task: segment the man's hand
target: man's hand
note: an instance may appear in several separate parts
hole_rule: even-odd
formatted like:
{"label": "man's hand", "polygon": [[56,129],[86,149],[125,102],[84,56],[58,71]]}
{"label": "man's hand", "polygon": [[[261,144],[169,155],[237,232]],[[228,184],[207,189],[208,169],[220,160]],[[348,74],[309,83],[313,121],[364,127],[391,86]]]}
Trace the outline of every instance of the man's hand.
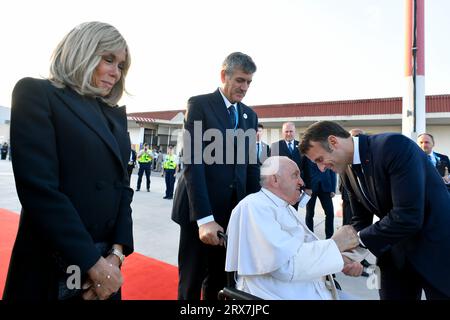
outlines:
{"label": "man's hand", "polygon": [[356,277],[361,276],[362,273],[364,269],[362,264],[358,262],[352,260],[345,256],[342,256],[342,257],[344,261],[344,267],[342,271],[345,275],[350,276]]}
{"label": "man's hand", "polygon": [[224,232],[224,229],[218,224],[214,221],[212,221],[207,223],[200,226],[199,229],[199,237],[202,242],[209,245],[223,245],[223,239],[219,239],[218,235],[217,234],[218,231]]}
{"label": "man's hand", "polygon": [[87,281],[83,285],[83,289],[88,289],[83,295],[83,299],[88,300],[94,300],[98,299],[103,300],[108,299],[112,294],[117,292],[123,284],[123,280],[120,269],[119,270],[117,259],[111,255],[106,258],[101,257],[94,266],[89,269],[87,273],[89,277]]}
{"label": "man's hand", "polygon": [[335,193],[333,192],[331,192],[330,195],[331,198],[335,197]]}
{"label": "man's hand", "polygon": [[359,245],[359,241],[358,236],[356,231],[353,227],[349,225],[345,225],[337,230],[333,235],[331,238],[335,241],[338,247],[340,252],[342,252],[353,249]]}

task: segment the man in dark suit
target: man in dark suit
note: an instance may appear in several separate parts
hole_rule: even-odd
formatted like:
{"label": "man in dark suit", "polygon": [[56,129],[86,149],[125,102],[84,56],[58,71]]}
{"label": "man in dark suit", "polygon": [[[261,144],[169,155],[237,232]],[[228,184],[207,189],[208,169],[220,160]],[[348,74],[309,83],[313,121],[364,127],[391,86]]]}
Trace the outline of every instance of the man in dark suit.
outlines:
{"label": "man in dark suit", "polygon": [[135,168],[137,155],[135,150],[131,149],[130,157],[127,166],[127,170],[130,183],[131,181],[131,177],[133,169]]}
{"label": "man in dark suit", "polygon": [[[342,224],[345,225],[350,224],[353,215],[351,209],[351,207],[348,195],[346,190],[342,181],[342,177],[340,177],[339,186],[339,191],[341,192],[342,202]],[[350,135],[353,136],[358,136],[361,134],[365,134],[365,133],[362,129],[358,128],[354,128],[349,131]],[[367,263],[365,262],[365,263],[367,267]]]}
{"label": "man in dark suit", "polygon": [[320,171],[315,163],[306,158],[302,162],[302,168],[300,168],[305,185],[305,191],[312,196],[311,197],[306,206],[306,214],[305,223],[310,230],[314,232],[314,221],[313,221],[315,210],[316,199],[319,198],[326,217],[325,220],[325,231],[326,239],[331,238],[334,232],[334,209],[332,199],[335,195],[337,178],[335,173],[331,170]]}
{"label": "man in dark suit", "polygon": [[[321,170],[328,168],[343,175],[344,184],[348,191],[353,213],[352,223],[359,235],[361,245],[366,247],[378,258],[377,263],[381,271],[381,280],[380,299],[419,299],[423,288],[428,299],[450,299],[450,278],[447,273],[450,262],[450,216],[447,209],[450,205],[450,196],[441,178],[426,156],[414,142],[401,134],[389,133],[367,136],[351,137],[349,133],[335,122],[323,121],[311,125],[306,131],[300,148],[303,153],[317,164]],[[381,219],[372,225],[374,214]]]}
{"label": "man in dark suit", "polygon": [[[296,130],[294,122],[287,122],[282,125],[282,132],[284,139],[280,140],[271,144],[271,155],[276,156],[286,156],[295,162],[300,169],[302,165],[301,163],[302,157],[300,152],[298,148],[299,141],[295,140]],[[298,202],[294,205],[293,205],[295,209],[298,209]]]}
{"label": "man in dark suit", "polygon": [[434,138],[431,134],[427,133],[423,133],[418,136],[417,141],[422,150],[426,153],[429,160],[438,171],[447,186],[448,191],[450,192],[450,176],[449,178],[450,162],[448,156],[446,155],[435,152],[433,150],[435,143]]}
{"label": "man in dark suit", "polygon": [[270,148],[267,144],[262,141],[262,137],[264,129],[264,127],[260,122],[257,127],[256,138],[256,148],[257,162],[260,167],[264,161],[269,157],[271,156],[271,153]]}
{"label": "man in dark suit", "polygon": [[295,124],[291,122],[285,122],[282,127],[282,132],[284,139],[277,141],[279,142],[274,142],[271,146],[271,155],[278,156],[287,156],[296,163],[299,168],[301,167],[301,154],[298,148],[299,141],[295,140],[296,131]]}
{"label": "man in dark suit", "polygon": [[[172,213],[172,219],[180,225],[180,236],[178,262],[179,272],[178,299],[199,299],[201,291],[204,299],[217,299],[217,293],[226,285],[226,275],[224,271],[225,259],[225,251],[222,240],[218,238],[218,232],[226,230],[231,212],[235,205],[247,195],[259,190],[259,167],[256,162],[255,142],[258,119],[256,113],[241,102],[249,88],[256,66],[250,56],[237,52],[229,55],[223,63],[221,73],[222,87],[212,93],[189,98],[184,124],[184,143],[183,154],[184,170],[176,189]],[[214,139],[205,137],[208,133],[214,134]]]}

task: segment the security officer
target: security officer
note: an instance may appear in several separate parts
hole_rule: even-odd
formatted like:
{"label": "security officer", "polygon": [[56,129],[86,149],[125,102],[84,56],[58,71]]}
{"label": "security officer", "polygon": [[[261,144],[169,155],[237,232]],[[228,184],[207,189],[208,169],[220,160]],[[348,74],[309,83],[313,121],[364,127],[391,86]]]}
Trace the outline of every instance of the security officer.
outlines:
{"label": "security officer", "polygon": [[173,153],[173,146],[170,145],[168,148],[168,154],[164,157],[163,167],[165,175],[166,191],[166,195],[162,198],[167,199],[173,199],[174,186],[175,182],[175,178],[178,170],[178,166],[176,157]]}
{"label": "security officer", "polygon": [[140,188],[142,180],[143,173],[145,172],[146,177],[146,181],[147,191],[150,192],[150,174],[151,170],[152,154],[151,150],[149,150],[148,145],[147,143],[144,143],[144,149],[139,152],[137,156],[139,165],[138,178],[136,191],[140,191]]}

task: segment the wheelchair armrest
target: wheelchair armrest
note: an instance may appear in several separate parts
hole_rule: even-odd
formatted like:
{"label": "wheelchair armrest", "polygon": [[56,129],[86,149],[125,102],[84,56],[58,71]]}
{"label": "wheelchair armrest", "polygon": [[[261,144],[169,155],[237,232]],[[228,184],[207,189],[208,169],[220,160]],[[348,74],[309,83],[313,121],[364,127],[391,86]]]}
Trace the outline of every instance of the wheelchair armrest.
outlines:
{"label": "wheelchair armrest", "polygon": [[230,287],[224,287],[224,289],[220,290],[218,294],[218,299],[221,300],[231,299],[236,300],[264,300],[260,298],[246,292]]}

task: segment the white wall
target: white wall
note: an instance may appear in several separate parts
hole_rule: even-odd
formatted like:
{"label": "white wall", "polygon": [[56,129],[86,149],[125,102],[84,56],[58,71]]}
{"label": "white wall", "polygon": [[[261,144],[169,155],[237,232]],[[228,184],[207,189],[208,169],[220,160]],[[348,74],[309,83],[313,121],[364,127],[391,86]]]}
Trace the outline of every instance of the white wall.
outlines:
{"label": "white wall", "polygon": [[433,135],[435,142],[435,146],[433,150],[439,153],[445,154],[446,155],[450,155],[450,127],[446,125],[434,125],[432,126],[427,126],[427,132]]}
{"label": "white wall", "polygon": [[129,126],[128,130],[130,137],[131,144],[137,145],[139,146],[142,142],[143,144],[144,134],[144,128],[139,128],[141,127],[135,128],[130,128]]}
{"label": "white wall", "polygon": [[9,144],[10,138],[10,128],[9,124],[0,124],[0,143],[8,142]]}

